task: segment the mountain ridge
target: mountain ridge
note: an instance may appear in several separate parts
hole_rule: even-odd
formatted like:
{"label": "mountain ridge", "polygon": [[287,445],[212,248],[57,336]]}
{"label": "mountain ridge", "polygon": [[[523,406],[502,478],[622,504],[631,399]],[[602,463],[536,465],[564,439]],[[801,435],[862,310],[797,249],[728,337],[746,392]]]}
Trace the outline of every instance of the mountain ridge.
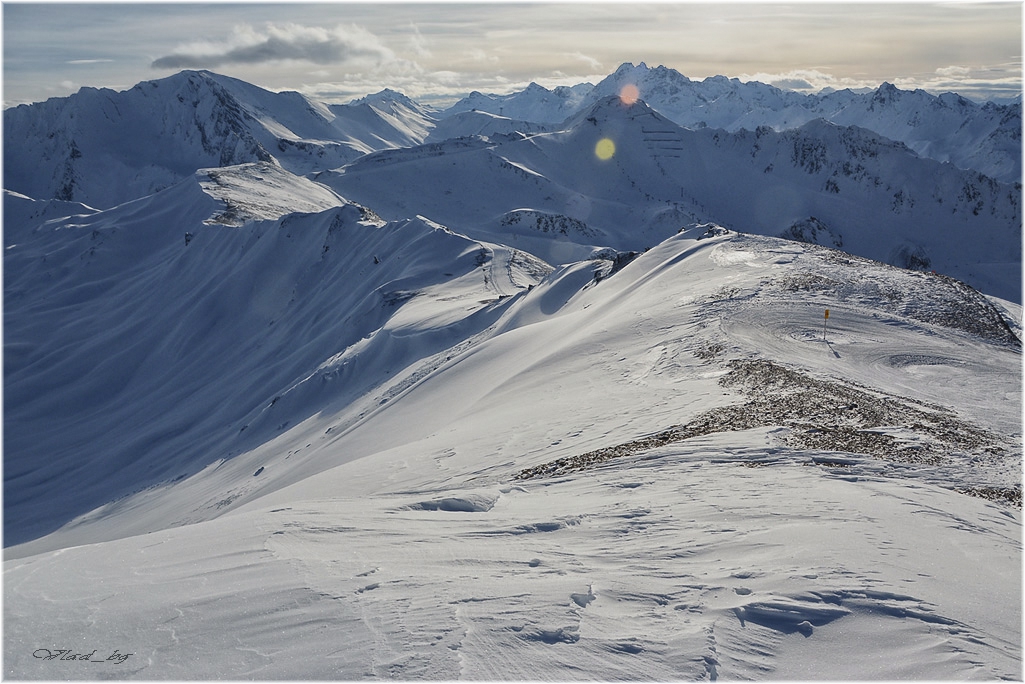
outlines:
{"label": "mountain ridge", "polygon": [[253,162],[273,162],[301,175],[315,168],[338,166],[373,150],[409,144],[420,133],[399,129],[395,113],[382,113],[369,106],[319,107],[297,92],[273,93],[232,78],[201,71],[184,71],[164,79],[144,82],[122,92],[86,88],[67,98],[54,98],[36,105],[21,105],[4,111],[5,145],[4,163],[6,188],[39,199],[53,198],[106,208],[161,190],[203,168]]}
{"label": "mountain ridge", "polygon": [[[950,92],[935,97],[921,90],[903,92],[888,82],[863,95],[846,89],[822,95],[805,95],[757,82],[741,83],[739,79],[713,76],[697,82],[663,65],[650,70],[643,62],[636,66],[626,62],[591,89],[579,100],[578,111],[600,98],[618,94],[628,84],[637,88],[642,99],[680,126],[723,128],[730,131],[767,125],[780,130],[797,127],[814,118],[825,118],[847,125],[858,125],[907,144],[921,154],[983,172],[1006,182],[1021,181],[1020,140],[1021,119],[1020,104],[1000,105],[989,103],[979,105]],[[471,103],[458,103],[443,114],[470,106],[493,113],[506,102],[518,102],[524,112],[544,108],[544,98],[531,101],[526,90],[506,96],[479,96]],[[555,122],[569,115],[562,106],[542,116]],[[964,139],[965,129],[974,129],[970,138]],[[932,128],[921,123],[935,118]],[[937,141],[950,139],[946,145]]]}
{"label": "mountain ridge", "polygon": [[[345,164],[368,152],[423,143],[446,117],[472,109],[533,123],[534,131],[559,124],[604,96],[615,95],[627,81],[638,87],[642,99],[679,125],[693,128],[755,129],[766,124],[778,130],[793,128],[817,117],[866,128],[905,143],[919,154],[981,172],[1000,180],[1021,182],[1021,104],[979,106],[951,93],[935,97],[921,91],[901,91],[887,83],[864,96],[841,90],[822,96],[805,96],[761,84],[716,77],[694,82],[671,68],[624,65],[595,86],[587,84],[550,90],[533,83],[522,92],[496,98],[478,93],[443,112],[435,112],[392,90],[342,105],[323,105],[295,92],[274,93],[210,71],[184,71],[161,80],[143,82],[124,92],[87,88],[69,97],[10,108],[4,111],[6,188],[35,198],[79,201],[104,208],[159,190],[204,167],[273,160],[300,175]],[[446,125],[452,135],[467,135],[476,129],[498,133],[494,125]],[[178,146],[141,157],[137,149],[152,149],[174,131]],[[156,100],[160,83],[173,89],[172,97]],[[98,182],[99,167],[114,183]]]}
{"label": "mountain ridge", "polygon": [[[589,228],[567,237],[582,247],[640,251],[691,223],[708,222],[768,235],[788,234],[795,225],[813,219],[830,233],[827,243],[876,260],[954,275],[1004,299],[1020,298],[1020,188],[918,156],[905,145],[861,128],[815,119],[796,129],[777,132],[768,127],[734,132],[680,127],[640,100],[631,106],[610,95],[566,120],[556,131],[519,138],[450,142],[367,156],[341,169],[318,174],[315,179],[393,219],[414,210],[493,240],[505,240],[498,214],[526,208],[581,222]],[[603,138],[615,141],[616,154],[605,163],[594,156],[595,144]],[[422,199],[389,193],[386,188],[422,186]],[[450,201],[460,189],[473,186],[485,191]],[[556,254],[542,251],[539,255],[554,263],[561,261]]]}
{"label": "mountain ridge", "polygon": [[[242,443],[255,444],[284,429],[271,416],[366,391],[409,363],[451,337],[442,318],[448,316],[455,328],[481,326],[501,290],[511,293],[533,281],[520,275],[522,285],[490,283],[479,271],[506,253],[416,218],[387,224],[365,208],[334,199],[300,213],[288,206],[295,189],[286,181],[260,187],[279,196],[276,209],[265,199],[244,224],[225,223],[221,203],[234,192],[237,206],[249,191],[245,185],[205,186],[211,170],[155,195],[87,216],[44,224],[5,254],[5,364],[6,540],[52,531],[52,521],[38,509],[39,446],[45,445],[47,467],[76,475],[58,488],[66,509],[83,513],[104,502],[111,491],[105,472],[122,471],[127,481],[152,486],[197,471],[197,454],[238,452]],[[135,438],[109,442],[103,437],[125,422],[158,425],[157,415],[169,416],[177,434],[140,432]],[[343,348],[363,350],[317,374],[303,392],[285,391]],[[422,335],[404,319],[421,301],[439,309],[420,323]],[[352,373],[346,363],[371,364],[362,381],[329,382]],[[288,175],[272,165],[227,170],[251,178],[254,173]],[[39,433],[55,414],[78,429]],[[136,391],[150,397],[145,403],[123,402],[124,395]],[[276,359],[279,349],[295,344],[294,360]],[[83,451],[83,434],[94,446]],[[197,394],[207,401],[182,401]],[[240,385],[248,400],[234,395]],[[58,315],[73,306],[74,316]],[[139,450],[150,455],[137,463]],[[444,294],[429,295],[436,285]],[[63,385],[58,397],[49,391]],[[49,301],[41,310],[33,302]]]}

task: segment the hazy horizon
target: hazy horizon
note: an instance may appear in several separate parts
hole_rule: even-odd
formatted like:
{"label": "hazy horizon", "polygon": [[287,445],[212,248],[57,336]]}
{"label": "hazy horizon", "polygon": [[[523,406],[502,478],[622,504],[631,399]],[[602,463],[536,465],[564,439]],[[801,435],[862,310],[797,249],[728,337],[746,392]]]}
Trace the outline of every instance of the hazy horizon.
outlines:
{"label": "hazy horizon", "polygon": [[532,81],[548,87],[598,81],[625,62],[668,66],[695,80],[718,74],[812,94],[827,88],[873,88],[885,81],[904,89],[920,88],[935,93],[952,91],[974,99],[1010,98],[1021,92],[1021,3],[801,3],[788,5],[750,3],[574,3],[250,4],[230,3],[180,4],[10,3],[4,5],[4,107],[71,94],[83,86],[123,89],[185,69],[208,69],[273,90],[296,90],[322,101],[343,103],[387,87],[433,103],[450,102],[474,90],[499,94],[520,90]]}

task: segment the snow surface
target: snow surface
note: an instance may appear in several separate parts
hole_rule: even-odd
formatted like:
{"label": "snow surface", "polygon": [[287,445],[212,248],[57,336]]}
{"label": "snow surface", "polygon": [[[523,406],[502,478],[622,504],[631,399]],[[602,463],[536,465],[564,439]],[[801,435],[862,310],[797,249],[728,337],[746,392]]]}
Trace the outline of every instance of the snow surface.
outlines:
{"label": "snow surface", "polygon": [[[790,289],[792,278],[868,275],[821,250],[779,240],[730,235],[702,240],[684,236],[667,241],[596,284],[592,263],[560,269],[529,291],[506,300],[491,328],[432,359],[405,366],[362,402],[308,415],[295,405],[286,409],[297,425],[177,483],[152,488],[81,517],[53,535],[6,550],[6,675],[22,678],[75,676],[82,664],[32,658],[36,648],[119,649],[134,654],[121,664],[90,664],[89,676],[280,678],[705,678],[1013,678],[1019,675],[1021,634],[1020,587],[1020,509],[956,492],[964,487],[1014,487],[1020,471],[1020,346],[900,314],[870,288],[838,302],[834,293]],[[801,428],[788,424],[722,432],[667,445],[556,478],[516,479],[522,468],[655,432],[744,398],[720,385],[725,359],[766,359],[972,424],[985,435],[985,444],[942,451],[936,464],[787,447],[784,436]],[[911,446],[931,437],[910,425],[887,427]],[[879,265],[895,288],[915,288],[914,275]],[[359,345],[322,365],[332,371],[361,356]],[[833,306],[826,342],[819,337],[822,305]],[[375,362],[400,368],[405,359],[385,349]],[[435,312],[445,306],[439,297],[420,304]]]}
{"label": "snow surface", "polygon": [[[308,153],[303,177],[277,156],[182,166],[160,191],[105,207],[9,186],[4,195],[4,676],[13,679],[364,679],[626,680],[1022,679],[1021,380],[1020,238],[1013,187],[927,159],[868,131],[815,121],[796,131],[686,131],[640,103],[627,111],[606,99],[547,133],[492,118],[488,133],[431,143],[395,142],[331,172]],[[201,72],[163,81],[167,99],[212,82],[226,111],[277,122],[246,130],[296,133],[302,121],[345,128],[336,110]],[[399,121],[414,138],[437,128],[413,124],[432,113],[387,91],[350,107]],[[862,166],[836,198],[821,187],[844,162]],[[651,124],[688,153],[685,160],[644,144]],[[759,190],[814,207],[794,213],[750,199]],[[598,137],[616,135],[618,154],[603,167],[592,153]],[[891,255],[945,265],[939,274],[887,265]],[[734,196],[714,184],[717,173],[741,186]],[[897,186],[916,202],[894,209]],[[489,121],[478,111],[461,118],[469,126]],[[741,233],[706,221],[719,214]]]}

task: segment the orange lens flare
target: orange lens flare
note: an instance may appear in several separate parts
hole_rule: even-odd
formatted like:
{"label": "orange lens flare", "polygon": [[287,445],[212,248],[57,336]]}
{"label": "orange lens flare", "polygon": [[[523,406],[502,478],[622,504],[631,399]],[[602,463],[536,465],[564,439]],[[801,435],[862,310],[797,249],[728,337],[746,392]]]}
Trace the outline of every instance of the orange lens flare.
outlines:
{"label": "orange lens flare", "polygon": [[633,84],[625,84],[620,91],[619,96],[622,103],[627,106],[633,106],[639,98],[639,90],[637,86]]}

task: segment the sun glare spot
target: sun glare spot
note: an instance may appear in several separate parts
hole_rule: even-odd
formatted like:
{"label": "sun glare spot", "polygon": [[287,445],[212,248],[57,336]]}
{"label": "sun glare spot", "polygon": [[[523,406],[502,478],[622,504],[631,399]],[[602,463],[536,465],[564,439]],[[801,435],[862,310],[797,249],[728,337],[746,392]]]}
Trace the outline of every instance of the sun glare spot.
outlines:
{"label": "sun glare spot", "polygon": [[639,97],[639,90],[637,86],[633,84],[625,84],[620,91],[619,96],[622,103],[627,106],[631,106],[636,103]]}
{"label": "sun glare spot", "polygon": [[597,143],[595,147],[595,155],[601,160],[607,160],[613,157],[615,153],[615,144],[610,138],[602,138]]}

